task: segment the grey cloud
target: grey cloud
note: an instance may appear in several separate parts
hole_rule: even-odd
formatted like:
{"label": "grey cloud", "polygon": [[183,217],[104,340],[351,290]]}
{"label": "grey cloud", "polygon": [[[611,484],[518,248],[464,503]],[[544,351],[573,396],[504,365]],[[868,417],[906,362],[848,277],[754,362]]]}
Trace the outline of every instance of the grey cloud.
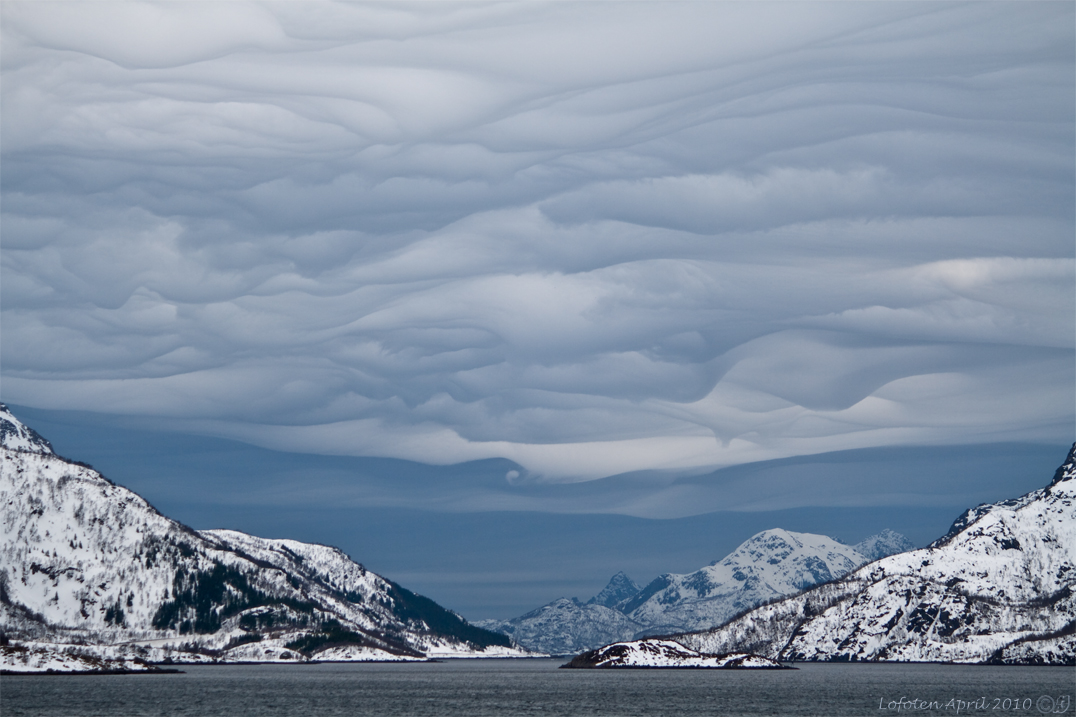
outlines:
{"label": "grey cloud", "polygon": [[551,480],[591,478],[638,469],[689,469],[808,453],[887,445],[1067,440],[1073,429],[1074,10],[1065,4],[1002,5],[788,4],[267,5],[35,4],[3,4],[3,367],[5,400],[26,405],[162,417],[178,428],[299,450],[408,458],[439,463],[504,456]]}

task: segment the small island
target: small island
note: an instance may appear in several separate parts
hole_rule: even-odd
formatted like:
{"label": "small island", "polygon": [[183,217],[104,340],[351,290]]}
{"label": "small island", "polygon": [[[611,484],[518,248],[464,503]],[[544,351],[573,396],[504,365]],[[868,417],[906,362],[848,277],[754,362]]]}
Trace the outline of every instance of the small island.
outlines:
{"label": "small island", "polygon": [[768,658],[748,653],[709,654],[698,652],[670,639],[658,638],[649,638],[640,640],[619,642],[580,654],[560,667],[565,668],[621,668],[688,669],[793,669]]}

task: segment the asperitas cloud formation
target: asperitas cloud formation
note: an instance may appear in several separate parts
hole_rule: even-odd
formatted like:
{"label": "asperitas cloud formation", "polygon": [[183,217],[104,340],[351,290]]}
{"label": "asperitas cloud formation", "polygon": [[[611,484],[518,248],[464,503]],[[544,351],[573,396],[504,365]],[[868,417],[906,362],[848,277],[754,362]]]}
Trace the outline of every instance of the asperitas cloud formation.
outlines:
{"label": "asperitas cloud formation", "polygon": [[505,456],[547,481],[578,480],[643,469],[690,469],[826,451],[890,445],[1071,441],[1074,422],[1074,12],[1072,4],[680,3],[339,4],[335,3],[4,3],[3,18],[2,184],[3,400],[29,406],[145,416],[172,426],[293,451],[397,457],[436,463]]}

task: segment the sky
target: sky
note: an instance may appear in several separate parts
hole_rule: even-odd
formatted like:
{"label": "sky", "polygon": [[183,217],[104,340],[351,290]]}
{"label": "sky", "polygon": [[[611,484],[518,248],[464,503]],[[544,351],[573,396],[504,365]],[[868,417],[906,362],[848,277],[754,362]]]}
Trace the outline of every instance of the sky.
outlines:
{"label": "sky", "polygon": [[[0,398],[71,457],[88,461],[186,523],[336,543],[370,566],[475,618],[512,616],[572,588],[585,598],[626,563],[642,582],[665,570],[693,571],[767,526],[863,538],[876,526],[901,530],[923,545],[968,505],[1012,496],[1046,483],[1076,434],[1076,11],[1071,3],[328,3],[5,3],[0,8]],[[586,543],[602,546],[577,565],[562,556]]]}

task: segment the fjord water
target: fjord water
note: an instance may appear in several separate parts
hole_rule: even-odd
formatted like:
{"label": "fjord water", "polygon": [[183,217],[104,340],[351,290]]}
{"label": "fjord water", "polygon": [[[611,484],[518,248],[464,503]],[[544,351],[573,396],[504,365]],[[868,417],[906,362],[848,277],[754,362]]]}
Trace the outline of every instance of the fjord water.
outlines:
{"label": "fjord water", "polygon": [[[438,663],[196,666],[184,668],[185,674],[93,676],[5,676],[0,687],[0,708],[4,716],[193,716],[204,717],[373,715],[386,716],[474,717],[511,715],[618,716],[634,715],[721,716],[760,715],[884,715],[911,712],[941,714],[1073,714],[1074,669],[1058,667],[1007,667],[913,664],[803,664],[795,671],[643,670],[560,670],[561,660],[457,660]],[[935,710],[916,709],[908,704],[912,700],[937,701]]]}

